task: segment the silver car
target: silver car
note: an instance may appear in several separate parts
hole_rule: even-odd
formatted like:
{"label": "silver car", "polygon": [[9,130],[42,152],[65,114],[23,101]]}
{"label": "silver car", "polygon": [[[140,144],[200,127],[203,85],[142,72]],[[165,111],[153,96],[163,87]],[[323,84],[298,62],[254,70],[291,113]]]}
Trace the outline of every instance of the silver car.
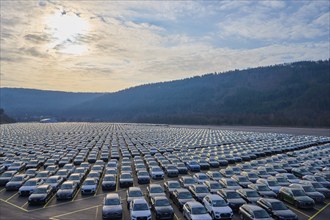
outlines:
{"label": "silver car", "polygon": [[108,218],[115,219],[122,219],[123,208],[122,207],[122,203],[118,194],[116,193],[111,193],[107,194],[103,201],[102,214],[103,219],[110,219]]}

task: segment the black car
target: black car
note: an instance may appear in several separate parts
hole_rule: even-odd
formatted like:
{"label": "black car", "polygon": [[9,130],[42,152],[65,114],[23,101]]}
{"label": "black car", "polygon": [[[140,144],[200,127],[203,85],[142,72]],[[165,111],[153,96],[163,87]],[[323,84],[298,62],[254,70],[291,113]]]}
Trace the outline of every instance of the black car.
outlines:
{"label": "black car", "polygon": [[238,211],[239,207],[244,204],[246,204],[246,202],[235,190],[229,189],[221,189],[216,193],[220,196],[225,200],[232,209],[234,211]]}
{"label": "black car", "polygon": [[29,195],[28,201],[29,205],[38,204],[46,204],[50,199],[53,195],[54,192],[52,186],[47,184],[43,184],[43,185],[38,186],[30,196]]}
{"label": "black car", "polygon": [[171,199],[173,194],[173,193],[175,189],[180,189],[181,187],[180,183],[178,181],[172,180],[170,181],[166,181],[164,184],[164,189],[165,193],[167,193],[168,194]]}
{"label": "black car", "polygon": [[245,189],[240,189],[236,190],[240,195],[241,197],[247,201],[247,203],[254,204],[258,203],[257,202],[261,197],[257,191],[253,189],[249,189],[249,188],[247,189],[243,188]]}
{"label": "black car", "polygon": [[183,189],[178,189],[174,190],[173,195],[172,201],[176,204],[180,211],[182,211],[183,207],[184,204],[189,201],[195,201],[195,200],[192,195],[189,191],[188,189],[182,188]]}
{"label": "black car", "polygon": [[187,174],[188,173],[188,169],[184,163],[178,162],[176,165],[176,166],[178,170],[179,174]]}
{"label": "black car", "polygon": [[179,172],[176,166],[172,164],[168,164],[170,165],[166,165],[165,168],[165,174],[169,177],[178,177],[179,173]]}
{"label": "black car", "polygon": [[197,201],[202,202],[203,198],[207,195],[210,194],[210,193],[207,186],[203,184],[195,184],[190,186],[189,185],[189,190],[193,195],[193,196]]}
{"label": "black car", "polygon": [[241,219],[248,220],[260,219],[269,220],[273,220],[273,218],[269,215],[267,211],[259,206],[250,204],[244,204],[246,205],[242,205],[239,209],[239,214]]}
{"label": "black car", "polygon": [[174,211],[168,200],[165,196],[158,196],[154,197],[151,197],[151,207],[156,216],[156,219],[173,219],[174,215]]}
{"label": "black car", "polygon": [[272,217],[276,219],[287,220],[296,220],[299,218],[298,217],[295,213],[288,209],[286,205],[282,202],[276,199],[264,198],[262,198],[257,201],[257,205],[258,205],[266,210]]}
{"label": "black car", "polygon": [[56,196],[57,200],[59,200],[72,199],[77,192],[78,190],[78,184],[76,182],[67,180],[63,183],[58,191],[57,190]]}
{"label": "black car", "polygon": [[102,182],[102,189],[105,190],[115,190],[116,188],[116,175],[110,174],[106,174],[103,179]]}

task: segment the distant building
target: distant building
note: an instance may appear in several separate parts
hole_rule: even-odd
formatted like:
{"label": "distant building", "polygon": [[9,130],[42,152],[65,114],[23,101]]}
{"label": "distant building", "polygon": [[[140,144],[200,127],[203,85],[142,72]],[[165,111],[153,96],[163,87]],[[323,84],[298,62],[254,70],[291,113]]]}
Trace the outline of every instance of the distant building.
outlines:
{"label": "distant building", "polygon": [[55,123],[58,121],[56,119],[52,118],[44,118],[46,119],[42,119],[41,118],[40,123]]}

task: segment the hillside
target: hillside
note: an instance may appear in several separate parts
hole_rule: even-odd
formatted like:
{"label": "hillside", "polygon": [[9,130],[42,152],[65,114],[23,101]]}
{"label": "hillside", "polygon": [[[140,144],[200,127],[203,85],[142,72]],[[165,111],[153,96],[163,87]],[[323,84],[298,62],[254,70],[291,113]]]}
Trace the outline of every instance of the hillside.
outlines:
{"label": "hillside", "polygon": [[[29,105],[20,109],[19,115],[29,110],[29,115],[35,109],[34,115],[43,112],[68,120],[135,122],[165,123],[178,124],[229,124],[252,125],[273,125],[330,127],[330,71],[329,60],[313,62],[308,61],[242,70],[236,70],[223,73],[211,74],[180,80],[139,86],[114,93],[98,94],[92,94],[96,97],[81,98],[79,93],[74,94],[70,93],[58,93],[64,97],[57,99],[54,91],[53,98],[46,98],[47,102],[43,102],[38,108]],[[18,115],[16,111],[12,113],[13,109],[11,103],[5,102],[4,108],[14,116]],[[30,101],[41,103],[36,97]],[[11,96],[12,103],[17,101]],[[30,99],[25,97],[26,102]]]}
{"label": "hillside", "polygon": [[0,124],[4,124],[13,123],[16,121],[5,113],[4,109],[1,109],[0,107]]}

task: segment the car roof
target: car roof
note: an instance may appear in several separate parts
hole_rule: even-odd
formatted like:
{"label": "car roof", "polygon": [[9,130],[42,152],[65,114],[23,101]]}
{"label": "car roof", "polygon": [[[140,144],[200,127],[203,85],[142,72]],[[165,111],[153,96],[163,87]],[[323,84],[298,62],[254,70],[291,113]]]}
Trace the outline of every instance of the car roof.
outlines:
{"label": "car roof", "polygon": [[115,198],[120,199],[119,195],[116,193],[110,193],[106,194],[106,197],[104,198],[109,199],[114,199]]}
{"label": "car roof", "polygon": [[204,207],[200,202],[194,201],[190,201],[185,204],[188,204],[190,207],[195,208],[200,207]]}
{"label": "car roof", "polygon": [[264,209],[259,206],[251,204],[245,204],[241,206],[243,207],[253,210],[251,211],[264,210]]}
{"label": "car roof", "polygon": [[138,187],[129,187],[129,189],[127,190],[132,191],[140,191],[142,190]]}
{"label": "car roof", "polygon": [[224,199],[220,196],[216,194],[208,194],[210,195],[206,195],[212,200],[222,200]]}
{"label": "car roof", "polygon": [[133,202],[136,204],[147,204],[147,201],[144,199],[138,198],[140,199],[133,199]]}

